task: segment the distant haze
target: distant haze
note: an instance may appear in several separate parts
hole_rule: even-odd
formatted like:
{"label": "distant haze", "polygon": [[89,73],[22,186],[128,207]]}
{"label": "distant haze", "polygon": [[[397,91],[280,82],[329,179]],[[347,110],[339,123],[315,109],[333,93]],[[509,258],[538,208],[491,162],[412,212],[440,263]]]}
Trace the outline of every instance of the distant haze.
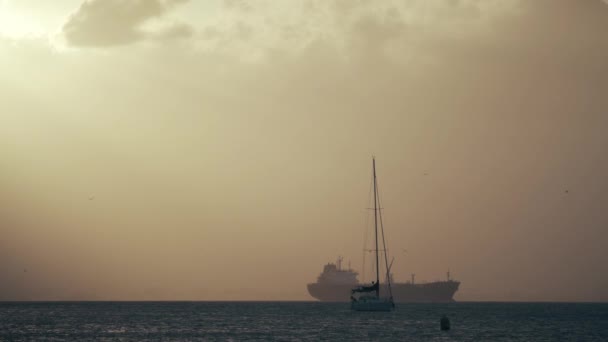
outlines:
{"label": "distant haze", "polygon": [[608,301],[608,3],[598,0],[436,0],[380,1],[314,0],[295,1],[79,0],[8,0],[0,1],[0,300],[311,300],[305,284],[315,281],[324,264],[341,256],[361,273],[372,159],[376,155],[387,237],[396,280],[405,281],[415,272],[417,282],[444,279],[447,270],[462,283],[456,300]]}

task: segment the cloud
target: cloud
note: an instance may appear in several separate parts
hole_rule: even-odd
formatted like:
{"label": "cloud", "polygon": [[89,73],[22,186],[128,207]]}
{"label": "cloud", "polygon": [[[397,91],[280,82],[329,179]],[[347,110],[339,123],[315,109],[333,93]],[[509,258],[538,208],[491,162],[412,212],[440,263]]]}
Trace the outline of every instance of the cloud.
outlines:
{"label": "cloud", "polygon": [[183,23],[175,23],[171,25],[160,31],[157,37],[168,40],[173,40],[183,38],[188,38],[194,36],[194,29],[190,25]]}
{"label": "cloud", "polygon": [[63,35],[69,45],[82,47],[126,45],[151,38],[178,38],[190,36],[192,30],[185,24],[175,24],[167,28],[163,27],[153,30],[146,29],[146,24],[155,19],[159,19],[177,5],[187,2],[189,0],[86,0],[75,13],[71,15],[63,27]]}
{"label": "cloud", "polygon": [[447,2],[436,0],[418,1],[400,1],[390,0],[379,2],[332,0],[323,1],[315,0],[284,2],[233,0],[225,0],[222,15],[207,23],[206,27],[201,31],[206,33],[200,36],[202,43],[212,45],[219,50],[230,52],[248,59],[252,56],[261,56],[278,51],[296,54],[321,41],[334,47],[346,56],[355,53],[395,53],[394,48],[407,50],[410,55],[429,41],[440,36],[466,38],[489,29],[490,24],[497,18],[504,16],[518,6],[519,0],[487,1],[464,0]]}

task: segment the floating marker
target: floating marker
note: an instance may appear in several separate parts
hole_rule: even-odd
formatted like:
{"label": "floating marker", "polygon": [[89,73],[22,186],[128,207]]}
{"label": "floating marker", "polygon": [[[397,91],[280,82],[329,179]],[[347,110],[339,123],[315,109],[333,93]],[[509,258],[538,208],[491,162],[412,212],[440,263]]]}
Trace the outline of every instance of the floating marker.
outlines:
{"label": "floating marker", "polygon": [[446,315],[443,315],[440,321],[441,330],[445,331],[450,330],[450,321]]}

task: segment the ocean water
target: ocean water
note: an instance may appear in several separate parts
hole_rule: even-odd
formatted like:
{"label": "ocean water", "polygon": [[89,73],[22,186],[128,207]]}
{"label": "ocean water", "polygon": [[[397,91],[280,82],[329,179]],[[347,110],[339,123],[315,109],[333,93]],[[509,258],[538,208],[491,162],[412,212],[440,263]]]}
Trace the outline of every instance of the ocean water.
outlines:
{"label": "ocean water", "polygon": [[[395,312],[385,313],[351,312],[348,303],[285,302],[54,302],[50,303],[0,303],[0,341],[30,341],[34,340],[57,341],[231,341],[358,341],[608,341],[608,303],[460,303],[438,304],[398,304]],[[439,320],[444,313],[450,318],[452,330],[440,331]]]}

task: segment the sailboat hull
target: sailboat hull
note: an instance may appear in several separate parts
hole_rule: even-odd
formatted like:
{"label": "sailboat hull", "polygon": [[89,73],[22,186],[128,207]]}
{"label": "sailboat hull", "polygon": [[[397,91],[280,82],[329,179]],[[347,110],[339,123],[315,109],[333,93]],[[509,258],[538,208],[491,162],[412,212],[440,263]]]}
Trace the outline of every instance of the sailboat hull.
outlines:
{"label": "sailboat hull", "polygon": [[360,300],[351,302],[351,309],[355,311],[380,312],[388,312],[394,310],[395,306],[393,302],[389,300],[375,299],[370,300]]}

